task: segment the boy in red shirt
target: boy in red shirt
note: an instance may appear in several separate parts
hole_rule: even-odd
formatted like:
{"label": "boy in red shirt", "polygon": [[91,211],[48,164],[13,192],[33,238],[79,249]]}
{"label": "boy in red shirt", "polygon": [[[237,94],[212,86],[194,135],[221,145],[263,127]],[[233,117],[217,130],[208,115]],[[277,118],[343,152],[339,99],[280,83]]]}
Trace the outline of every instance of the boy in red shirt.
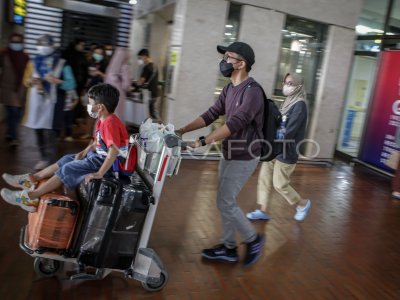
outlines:
{"label": "boy in red shirt", "polygon": [[[36,211],[40,196],[53,191],[63,185],[69,189],[73,189],[79,185],[82,181],[88,182],[92,179],[99,179],[106,175],[111,175],[113,163],[119,156],[126,160],[128,153],[128,134],[124,125],[118,117],[113,113],[118,104],[119,96],[119,91],[111,85],[107,84],[99,84],[92,87],[88,92],[89,103],[87,106],[87,111],[91,117],[97,119],[96,129],[94,138],[84,150],[76,154],[68,155],[63,156],[60,160],[46,168],[34,174],[11,175],[6,173],[2,175],[3,179],[9,184],[22,190],[13,191],[6,188],[1,189],[1,195],[5,201],[13,205],[17,205],[29,212]],[[35,189],[35,184],[44,178],[50,178],[44,184]]]}

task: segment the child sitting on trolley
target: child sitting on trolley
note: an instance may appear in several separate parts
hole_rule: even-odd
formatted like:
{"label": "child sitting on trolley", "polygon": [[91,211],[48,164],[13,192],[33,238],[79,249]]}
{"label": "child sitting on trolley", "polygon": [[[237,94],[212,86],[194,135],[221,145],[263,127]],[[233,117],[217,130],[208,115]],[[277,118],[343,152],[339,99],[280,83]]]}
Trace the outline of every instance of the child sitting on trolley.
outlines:
{"label": "child sitting on trolley", "polygon": [[[121,160],[127,159],[128,153],[128,133],[123,123],[114,113],[119,101],[119,91],[111,85],[107,84],[98,84],[89,89],[88,94],[89,102],[87,106],[87,110],[90,117],[97,119],[96,128],[93,139],[85,149],[76,154],[65,155],[55,163],[36,173],[32,174],[12,175],[5,173],[1,176],[10,185],[21,190],[11,190],[4,187],[1,191],[1,195],[5,201],[13,205],[17,205],[28,212],[32,212],[36,211],[39,203],[39,197],[55,190],[63,185],[68,189],[74,189],[85,180],[86,183],[93,179],[99,179],[104,177],[113,176],[113,165],[116,159]],[[49,178],[45,183],[37,186],[38,181]]]}

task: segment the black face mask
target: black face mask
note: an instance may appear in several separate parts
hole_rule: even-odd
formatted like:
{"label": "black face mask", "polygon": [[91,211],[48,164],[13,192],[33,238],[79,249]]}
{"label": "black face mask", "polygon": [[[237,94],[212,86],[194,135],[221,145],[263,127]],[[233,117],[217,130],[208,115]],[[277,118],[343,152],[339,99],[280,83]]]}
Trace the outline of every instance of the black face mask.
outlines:
{"label": "black face mask", "polygon": [[229,63],[222,59],[219,65],[220,70],[221,74],[225,77],[231,77],[232,74],[234,70],[233,65],[232,63]]}

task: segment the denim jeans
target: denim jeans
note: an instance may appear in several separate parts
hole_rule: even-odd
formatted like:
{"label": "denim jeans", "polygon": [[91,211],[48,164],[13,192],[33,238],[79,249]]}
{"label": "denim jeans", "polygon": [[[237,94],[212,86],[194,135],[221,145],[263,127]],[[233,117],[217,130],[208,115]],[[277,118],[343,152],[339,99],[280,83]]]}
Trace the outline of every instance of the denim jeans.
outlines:
{"label": "denim jeans", "polygon": [[[66,188],[71,190],[77,187],[84,179],[89,174],[97,172],[100,168],[105,160],[105,156],[102,156],[94,152],[89,152],[85,158],[81,160],[75,160],[75,154],[66,155],[56,162],[59,168],[54,174],[59,178]],[[112,175],[112,169],[111,167],[105,176]]]}

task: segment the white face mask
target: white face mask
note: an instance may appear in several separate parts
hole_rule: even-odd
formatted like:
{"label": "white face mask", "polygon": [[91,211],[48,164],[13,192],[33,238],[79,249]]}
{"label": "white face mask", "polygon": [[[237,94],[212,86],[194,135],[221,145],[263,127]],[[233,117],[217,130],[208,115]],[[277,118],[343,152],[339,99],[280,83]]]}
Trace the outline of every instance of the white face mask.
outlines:
{"label": "white face mask", "polygon": [[139,64],[137,65],[143,65],[144,63],[144,62],[142,59],[138,59],[137,63]]}
{"label": "white face mask", "polygon": [[53,47],[49,46],[37,46],[37,49],[40,55],[46,56],[50,54],[55,51],[54,50]]}
{"label": "white face mask", "polygon": [[283,88],[282,93],[283,91],[283,95],[288,96],[292,95],[295,90],[298,87],[296,86],[292,86],[284,85]]}
{"label": "white face mask", "polygon": [[113,53],[113,51],[111,50],[106,50],[105,52],[107,56],[111,56]]}
{"label": "white face mask", "polygon": [[99,117],[98,112],[92,112],[93,106],[94,105],[88,104],[87,107],[87,111],[90,117],[95,118],[93,119],[97,119]]}

